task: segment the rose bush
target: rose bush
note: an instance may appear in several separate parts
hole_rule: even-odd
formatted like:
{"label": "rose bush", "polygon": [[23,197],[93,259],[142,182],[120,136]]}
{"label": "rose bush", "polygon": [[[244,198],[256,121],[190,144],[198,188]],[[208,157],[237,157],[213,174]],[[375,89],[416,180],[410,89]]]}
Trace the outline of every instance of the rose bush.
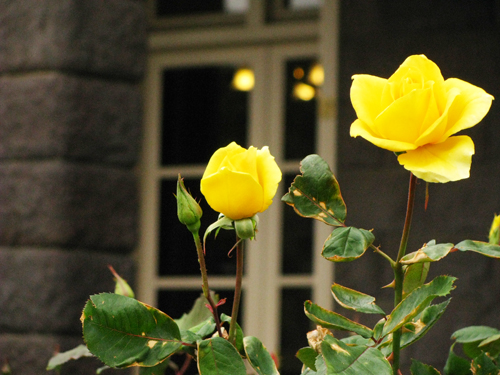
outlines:
{"label": "rose bush", "polygon": [[219,149],[212,155],[201,180],[201,191],[208,203],[214,210],[223,214],[230,219],[237,220],[251,217],[257,213],[262,212],[269,207],[276,192],[281,178],[281,172],[274,158],[270,153],[268,147],[264,147],[260,150],[252,146],[246,149],[233,142],[227,146]]}
{"label": "rose bush", "polygon": [[458,132],[476,125],[489,111],[493,98],[482,89],[464,81],[454,78],[444,79],[437,65],[423,55],[414,55],[407,58],[395,73],[388,79],[367,75],[354,75],[350,96],[357,118],[351,126],[350,134],[354,137],[360,136],[379,147],[399,153],[398,162],[418,177],[428,182],[447,182],[468,178],[474,146],[470,136],[451,136]]}

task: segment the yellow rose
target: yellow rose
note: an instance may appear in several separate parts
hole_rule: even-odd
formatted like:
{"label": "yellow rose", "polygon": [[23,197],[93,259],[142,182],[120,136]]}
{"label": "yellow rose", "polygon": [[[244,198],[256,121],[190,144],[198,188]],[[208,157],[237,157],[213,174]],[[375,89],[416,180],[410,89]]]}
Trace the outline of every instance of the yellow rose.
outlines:
{"label": "yellow rose", "polygon": [[447,182],[468,178],[474,146],[469,136],[451,136],[458,132],[476,125],[487,113],[494,98],[482,89],[464,81],[454,78],[444,80],[438,66],[423,55],[415,55],[407,58],[395,73],[388,79],[367,75],[354,75],[350,94],[352,103],[358,118],[351,126],[350,133],[353,137],[361,136],[377,146],[400,154],[398,158],[399,163],[419,178],[429,182]]}
{"label": "yellow rose", "polygon": [[264,147],[260,150],[252,146],[248,150],[232,142],[227,146],[219,149],[212,156],[201,179],[201,191],[209,204],[214,210],[223,214],[230,219],[237,220],[251,217],[257,213],[262,212],[269,207],[276,192],[281,178],[281,172],[273,157],[270,153],[268,147]]}

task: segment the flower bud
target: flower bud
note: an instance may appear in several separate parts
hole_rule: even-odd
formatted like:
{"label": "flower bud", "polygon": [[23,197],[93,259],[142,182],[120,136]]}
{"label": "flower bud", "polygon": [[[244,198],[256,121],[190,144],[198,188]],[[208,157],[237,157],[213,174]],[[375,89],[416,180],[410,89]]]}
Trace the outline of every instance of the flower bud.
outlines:
{"label": "flower bud", "polygon": [[177,193],[176,197],[177,201],[177,214],[180,222],[188,227],[189,230],[194,234],[198,233],[201,224],[200,220],[202,216],[202,210],[200,206],[186,189],[184,183],[182,179],[179,174],[177,186]]}
{"label": "flower bud", "polygon": [[489,243],[491,244],[500,245],[500,215],[495,215],[492,224],[489,234]]}
{"label": "flower bud", "polygon": [[241,239],[253,239],[255,236],[256,229],[258,222],[258,215],[252,216],[254,217],[237,220],[234,221],[234,226],[237,236]]}

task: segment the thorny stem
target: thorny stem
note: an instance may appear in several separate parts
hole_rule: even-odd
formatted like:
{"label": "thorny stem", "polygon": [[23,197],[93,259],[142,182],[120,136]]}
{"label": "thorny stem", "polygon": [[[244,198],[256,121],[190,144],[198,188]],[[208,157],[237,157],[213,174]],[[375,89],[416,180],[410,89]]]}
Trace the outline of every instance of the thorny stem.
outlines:
{"label": "thorny stem", "polygon": [[[403,273],[403,266],[400,261],[405,254],[408,241],[412,218],[413,214],[414,202],[417,178],[411,173],[410,177],[407,208],[405,222],[399,249],[396,261],[393,267],[395,279],[395,291],[394,306],[396,306],[402,301],[403,283],[404,274]],[[402,332],[401,328],[393,333],[393,375],[399,375],[400,355],[400,341]]]}
{"label": "thorny stem", "polygon": [[236,275],[235,290],[232,311],[230,324],[229,331],[229,342],[235,344],[236,328],[236,324],[238,316],[239,309],[241,297],[243,270],[243,246],[244,242],[237,238],[237,256],[236,263],[237,261]]}
{"label": "thorny stem", "polygon": [[198,233],[195,234],[193,233],[194,240],[196,245],[202,278],[202,287],[204,295],[210,305],[214,318],[216,325],[217,331],[220,337],[222,337],[221,323],[218,316],[217,307],[210,294],[210,291],[208,283],[208,278],[205,260],[203,247]]}

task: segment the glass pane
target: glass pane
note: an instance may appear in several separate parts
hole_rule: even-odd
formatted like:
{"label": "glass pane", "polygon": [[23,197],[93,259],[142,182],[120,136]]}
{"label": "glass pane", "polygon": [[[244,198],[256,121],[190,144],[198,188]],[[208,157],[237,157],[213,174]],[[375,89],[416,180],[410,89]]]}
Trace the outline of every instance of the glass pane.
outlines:
{"label": "glass pane", "polygon": [[180,1],[164,0],[156,0],[156,10],[157,16],[163,17],[166,16],[176,16],[195,15],[211,13],[228,13],[235,14],[247,12],[249,4],[247,0],[184,0]]}
{"label": "glass pane", "polygon": [[[286,206],[284,209],[283,221],[282,256],[282,274],[303,274],[312,272],[312,253],[313,231],[313,220],[301,217],[296,213],[292,207]],[[284,175],[285,187],[288,190],[296,175]]]}
{"label": "glass pane", "polygon": [[306,156],[314,152],[315,148],[316,116],[317,101],[316,98],[316,92],[322,81],[315,76],[315,69],[318,65],[314,59],[299,59],[297,60],[291,60],[286,63],[286,93],[285,124],[286,128],[285,137],[285,156],[286,160],[297,159],[301,160]]}
{"label": "glass pane", "polygon": [[249,91],[236,90],[231,83],[238,67],[230,66],[209,66],[205,67],[194,67],[165,70],[163,74],[163,98],[162,143],[162,165],[185,164],[206,164],[215,150],[234,141],[243,146],[246,142]]}
{"label": "glass pane", "polygon": [[288,9],[296,10],[309,9],[315,9],[319,8],[322,2],[322,0],[285,0],[285,7]]}
{"label": "glass pane", "polygon": [[280,375],[293,375],[300,374],[302,363],[294,356],[299,348],[307,346],[307,340],[306,336],[307,332],[312,330],[312,326],[311,322],[304,314],[304,301],[311,299],[311,288],[284,288],[282,292],[281,321],[280,356]]}
{"label": "glass pane", "polygon": [[[174,195],[176,191],[176,180],[162,180],[161,185],[161,196],[159,242],[159,274],[162,276],[191,275],[195,276],[200,274],[200,270],[194,240],[188,229],[177,220],[177,204]],[[209,275],[234,275],[236,268],[236,255],[234,250],[228,258],[228,253],[235,243],[235,231],[221,230],[216,239],[212,233],[207,239],[206,256],[206,264]],[[200,204],[203,210],[202,225],[199,230],[202,237],[207,227],[218,219],[218,214],[209,207],[205,200],[201,199]],[[203,197],[200,191],[200,179],[184,179],[186,188],[190,191],[194,198],[198,200]]]}

